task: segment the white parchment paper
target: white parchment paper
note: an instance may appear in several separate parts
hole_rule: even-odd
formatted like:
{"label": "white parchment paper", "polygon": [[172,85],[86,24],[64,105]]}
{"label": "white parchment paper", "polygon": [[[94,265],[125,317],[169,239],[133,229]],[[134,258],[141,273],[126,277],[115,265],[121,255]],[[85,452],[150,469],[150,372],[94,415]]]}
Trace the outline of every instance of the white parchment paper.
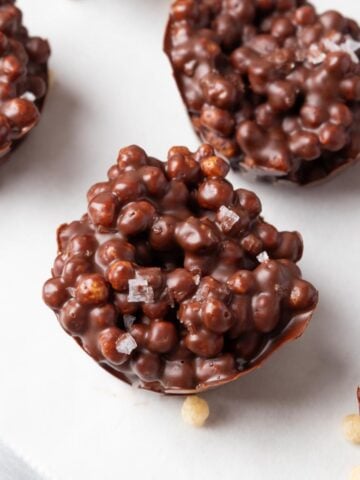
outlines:
{"label": "white parchment paper", "polygon": [[[91,361],[60,328],[52,312],[41,301],[41,288],[48,275],[56,252],[55,231],[58,224],[78,218],[86,209],[85,193],[90,185],[105,178],[107,169],[114,161],[121,146],[138,142],[152,155],[163,159],[169,146],[183,144],[195,149],[198,142],[190,126],[162,49],[162,37],[168,10],[169,0],[18,0],[31,32],[50,38],[53,51],[51,66],[56,78],[41,124],[0,172],[0,434],[56,480],[182,479],[211,480],[345,480],[350,469],[360,462],[360,450],[344,442],[340,429],[342,416],[355,410],[355,388],[360,381],[360,167],[353,168],[329,183],[304,190],[249,183],[233,174],[231,178],[237,186],[256,189],[262,200],[266,219],[280,228],[302,231],[305,243],[305,253],[301,265],[304,275],[317,286],[321,294],[320,305],[311,326],[301,340],[282,349],[262,369],[238,382],[205,395],[211,406],[211,419],[205,429],[195,430],[183,424],[180,415],[181,399],[163,397],[135,390],[117,381]],[[360,4],[356,1],[318,0],[319,9],[338,8],[360,20]]]}

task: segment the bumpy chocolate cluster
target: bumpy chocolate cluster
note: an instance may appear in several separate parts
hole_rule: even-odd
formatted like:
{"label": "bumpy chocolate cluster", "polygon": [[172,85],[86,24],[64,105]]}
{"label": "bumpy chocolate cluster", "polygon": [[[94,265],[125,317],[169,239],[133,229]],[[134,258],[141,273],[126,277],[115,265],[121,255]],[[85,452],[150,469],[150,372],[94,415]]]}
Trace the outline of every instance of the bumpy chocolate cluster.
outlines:
{"label": "bumpy chocolate cluster", "polygon": [[226,161],[215,155],[213,147],[204,144],[194,154],[184,147],[173,147],[169,152],[166,164],[150,157],[139,147],[131,146],[120,150],[117,164],[110,168],[107,181],[95,184],[88,192],[88,213],[80,220],[60,227],[58,233],[59,254],[55,261],[52,278],[45,284],[43,294],[45,302],[54,310],[63,328],[102,366],[123,380],[151,390],[169,393],[181,393],[209,388],[235,379],[257,366],[281,344],[300,335],[310,319],[317,302],[317,292],[311,284],[303,280],[296,264],[302,254],[302,241],[299,233],[279,232],[261,218],[261,203],[254,193],[243,189],[235,190],[225,178],[229,168]]}
{"label": "bumpy chocolate cluster", "polygon": [[14,4],[16,0],[0,0],[0,157],[3,157],[20,142],[24,137],[38,122],[48,88],[48,75],[47,64],[50,53],[48,42],[38,37],[31,37],[22,23],[22,13]]}
{"label": "bumpy chocolate cluster", "polygon": [[176,0],[173,5],[165,39],[165,50],[171,62],[176,80],[196,130],[202,139],[210,143],[216,150],[229,159],[234,167],[270,179],[283,179],[303,184],[319,180],[357,160],[360,152],[360,68],[358,51],[360,47],[360,28],[355,22],[334,11],[329,11],[319,15],[311,4],[302,0]]}

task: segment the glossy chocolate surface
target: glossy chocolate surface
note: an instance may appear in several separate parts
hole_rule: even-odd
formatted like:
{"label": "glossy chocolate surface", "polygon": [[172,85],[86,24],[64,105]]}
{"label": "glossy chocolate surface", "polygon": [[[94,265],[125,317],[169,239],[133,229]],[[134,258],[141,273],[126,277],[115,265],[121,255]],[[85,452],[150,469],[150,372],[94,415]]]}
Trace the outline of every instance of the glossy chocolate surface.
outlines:
{"label": "glossy chocolate surface", "polygon": [[214,155],[214,149],[208,145],[202,145],[194,154],[184,147],[172,147],[165,163],[148,156],[140,147],[132,146],[120,150],[118,161],[108,172],[108,180],[92,186],[88,193],[88,212],[81,220],[60,226],[58,233],[58,255],[54,263],[53,276],[44,286],[43,299],[55,312],[63,328],[104,368],[123,380],[157,392],[182,393],[204,390],[233,380],[257,367],[281,344],[300,335],[308,324],[317,303],[317,290],[303,278],[296,263],[302,255],[302,240],[298,232],[280,232],[261,218],[261,204],[255,193],[242,189],[235,189],[225,178],[229,168],[226,161]]}
{"label": "glossy chocolate surface", "polygon": [[22,12],[15,5],[15,0],[1,0],[0,5],[0,164],[7,158],[7,154],[17,146],[34,127],[38,123],[40,115],[48,89],[48,71],[47,64],[50,53],[50,48],[48,42],[38,37],[30,36],[22,21]]}
{"label": "glossy chocolate surface", "polygon": [[165,38],[165,50],[170,60],[178,86],[194,126],[201,138],[215,147],[218,152],[229,159],[234,168],[271,180],[288,180],[302,185],[318,181],[357,161],[360,151],[360,76],[359,51],[360,30],[357,23],[334,11],[319,14],[311,4],[302,0],[176,0],[172,7]]}

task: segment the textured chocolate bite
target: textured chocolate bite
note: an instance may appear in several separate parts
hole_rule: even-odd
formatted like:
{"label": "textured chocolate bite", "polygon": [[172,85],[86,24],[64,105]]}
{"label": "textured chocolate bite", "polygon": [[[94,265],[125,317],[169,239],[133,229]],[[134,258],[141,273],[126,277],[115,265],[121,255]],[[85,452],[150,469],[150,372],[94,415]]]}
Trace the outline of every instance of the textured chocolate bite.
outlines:
{"label": "textured chocolate bite", "polygon": [[308,323],[316,306],[318,295],[314,287],[302,278],[296,263],[301,258],[303,247],[301,237],[297,232],[280,232],[261,218],[261,204],[255,193],[242,189],[234,189],[225,177],[229,169],[227,162],[216,155],[212,146],[202,145],[194,154],[184,147],[171,147],[166,164],[148,156],[140,147],[132,146],[120,150],[117,164],[109,168],[107,181],[95,184],[88,192],[88,213],[80,220],[61,226],[58,231],[58,255],[54,264],[52,278],[46,282],[43,292],[44,300],[55,312],[63,328],[104,368],[121,379],[150,390],[168,393],[184,393],[204,390],[233,380],[257,367],[282,344],[301,335]]}
{"label": "textured chocolate bite", "polygon": [[228,158],[235,169],[272,180],[288,180],[302,185],[320,180],[358,160],[360,149],[360,66],[359,62],[360,32],[358,24],[335,11],[318,14],[313,5],[302,0],[175,0],[171,8],[170,18],[166,32],[164,48],[170,60],[178,86],[196,131],[202,139],[216,148],[217,152]]}
{"label": "textured chocolate bite", "polygon": [[6,159],[9,152],[15,148],[34,127],[38,123],[48,89],[48,71],[47,64],[50,53],[50,48],[48,42],[38,37],[31,37],[22,22],[22,12],[14,5],[16,0],[0,0],[0,164]]}

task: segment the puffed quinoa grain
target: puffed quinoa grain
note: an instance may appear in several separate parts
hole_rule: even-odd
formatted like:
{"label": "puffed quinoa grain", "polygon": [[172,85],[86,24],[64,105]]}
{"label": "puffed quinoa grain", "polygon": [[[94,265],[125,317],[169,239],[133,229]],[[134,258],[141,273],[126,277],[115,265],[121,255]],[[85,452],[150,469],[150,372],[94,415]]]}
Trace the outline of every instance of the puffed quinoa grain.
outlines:
{"label": "puffed quinoa grain", "polygon": [[356,414],[352,414],[350,415],[349,415],[344,418],[342,426],[344,434],[346,439],[351,442],[356,444],[360,444],[360,415]]}
{"label": "puffed quinoa grain", "polygon": [[355,467],[351,470],[349,480],[360,480],[360,465]]}
{"label": "puffed quinoa grain", "polygon": [[203,399],[197,396],[193,395],[186,398],[182,406],[182,417],[185,423],[197,427],[202,427],[205,423],[209,415],[209,407],[207,402]]}

